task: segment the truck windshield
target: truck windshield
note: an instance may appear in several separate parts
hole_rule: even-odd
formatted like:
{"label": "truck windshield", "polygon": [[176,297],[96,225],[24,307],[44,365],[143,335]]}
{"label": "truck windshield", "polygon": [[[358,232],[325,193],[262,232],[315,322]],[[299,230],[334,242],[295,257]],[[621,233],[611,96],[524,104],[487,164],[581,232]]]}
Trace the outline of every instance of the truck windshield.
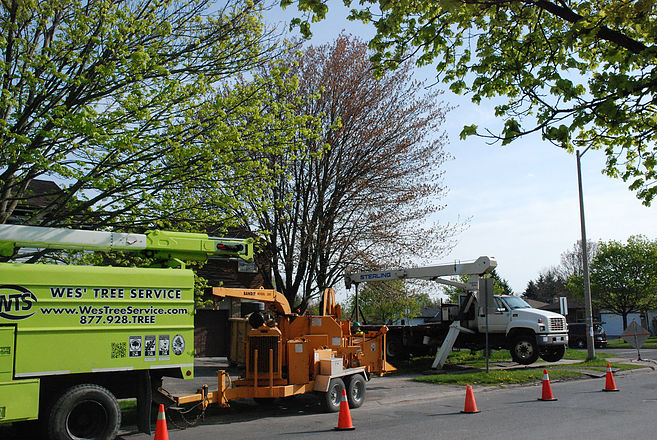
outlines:
{"label": "truck windshield", "polygon": [[502,297],[503,301],[507,304],[509,308],[513,310],[515,309],[532,308],[529,304],[519,297]]}

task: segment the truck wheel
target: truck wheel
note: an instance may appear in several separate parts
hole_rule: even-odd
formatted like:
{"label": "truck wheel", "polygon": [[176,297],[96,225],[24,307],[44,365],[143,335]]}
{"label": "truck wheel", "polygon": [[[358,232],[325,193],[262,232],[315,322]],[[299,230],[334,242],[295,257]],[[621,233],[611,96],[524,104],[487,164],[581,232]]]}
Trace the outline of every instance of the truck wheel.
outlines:
{"label": "truck wheel", "polygon": [[342,379],[338,378],[335,378],[330,380],[328,391],[322,394],[321,399],[321,405],[325,412],[337,412],[340,408],[340,404],[342,396],[342,392],[345,388],[345,385]]}
{"label": "truck wheel", "polygon": [[408,356],[408,352],[404,346],[402,340],[399,338],[389,338],[386,342],[386,357],[389,359],[396,359],[394,360],[406,359]]}
{"label": "truck wheel", "polygon": [[548,362],[556,362],[562,359],[565,353],[565,346],[554,346],[552,347],[547,347],[542,351],[540,353],[540,357],[544,360]]}
{"label": "truck wheel", "polygon": [[48,421],[48,430],[50,438],[57,440],[72,440],[81,439],[110,440],[116,438],[121,422],[121,411],[117,400],[113,394],[105,388],[94,384],[82,384],[70,388],[60,396],[51,408]]}
{"label": "truck wheel", "polygon": [[347,384],[347,397],[350,408],[359,408],[364,403],[366,395],[366,383],[364,377],[360,374],[355,374],[350,377]]}
{"label": "truck wheel", "polygon": [[510,352],[512,359],[516,362],[523,365],[528,365],[533,363],[538,359],[539,355],[536,342],[532,336],[527,336],[523,335],[515,339]]}

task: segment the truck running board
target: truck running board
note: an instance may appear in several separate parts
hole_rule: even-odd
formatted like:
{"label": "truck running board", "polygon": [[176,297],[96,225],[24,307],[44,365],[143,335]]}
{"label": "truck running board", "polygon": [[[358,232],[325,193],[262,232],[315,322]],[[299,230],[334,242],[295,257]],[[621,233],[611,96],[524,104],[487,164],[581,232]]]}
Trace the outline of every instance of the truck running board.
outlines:
{"label": "truck running board", "polygon": [[468,333],[474,334],[475,332],[469,329],[460,326],[458,322],[453,322],[450,326],[449,332],[446,337],[437,353],[431,368],[434,369],[442,369],[447,357],[451,351],[455,342],[461,331]]}

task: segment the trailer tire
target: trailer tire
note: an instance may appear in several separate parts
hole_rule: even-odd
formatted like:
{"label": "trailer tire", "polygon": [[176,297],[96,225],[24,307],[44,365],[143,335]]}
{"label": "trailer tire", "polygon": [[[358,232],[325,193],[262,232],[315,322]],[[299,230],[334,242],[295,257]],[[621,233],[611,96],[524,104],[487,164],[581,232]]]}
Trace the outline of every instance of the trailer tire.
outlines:
{"label": "trailer tire", "polygon": [[342,391],[345,390],[345,385],[342,379],[338,378],[334,378],[329,382],[329,386],[327,391],[321,394],[320,402],[325,412],[338,412],[340,408],[340,404],[342,396]]}
{"label": "trailer tire", "polygon": [[540,353],[540,357],[544,360],[548,362],[556,362],[562,359],[565,354],[565,345],[560,346],[555,346],[545,347]]}
{"label": "trailer tire", "polygon": [[116,437],[121,423],[121,411],[116,397],[106,388],[93,384],[83,384],[74,386],[65,391],[55,402],[51,408],[48,420],[48,429],[49,437],[54,440],[73,440],[80,439],[111,440]]}
{"label": "trailer tire", "polygon": [[348,377],[347,388],[347,397],[350,408],[359,408],[365,402],[366,394],[366,383],[364,377],[360,374],[356,374]]}
{"label": "trailer tire", "polygon": [[529,335],[520,335],[513,342],[510,352],[512,359],[516,362],[523,365],[528,365],[533,363],[539,358],[539,351],[534,337]]}

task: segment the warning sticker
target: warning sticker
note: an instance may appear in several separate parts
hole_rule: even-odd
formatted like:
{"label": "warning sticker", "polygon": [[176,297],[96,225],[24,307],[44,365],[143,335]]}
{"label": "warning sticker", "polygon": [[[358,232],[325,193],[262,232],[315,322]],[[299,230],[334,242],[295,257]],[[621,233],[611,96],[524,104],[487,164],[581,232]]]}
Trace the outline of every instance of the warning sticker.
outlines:
{"label": "warning sticker", "polygon": [[155,360],[156,352],[156,335],[146,335],[144,338],[144,356],[151,359],[145,359],[148,360]]}
{"label": "warning sticker", "polygon": [[162,359],[162,357],[168,357],[164,360],[168,360],[170,355],[170,336],[168,335],[159,335],[159,355]]}
{"label": "warning sticker", "polygon": [[142,337],[140,336],[130,336],[129,339],[129,357],[141,357],[142,349]]}

